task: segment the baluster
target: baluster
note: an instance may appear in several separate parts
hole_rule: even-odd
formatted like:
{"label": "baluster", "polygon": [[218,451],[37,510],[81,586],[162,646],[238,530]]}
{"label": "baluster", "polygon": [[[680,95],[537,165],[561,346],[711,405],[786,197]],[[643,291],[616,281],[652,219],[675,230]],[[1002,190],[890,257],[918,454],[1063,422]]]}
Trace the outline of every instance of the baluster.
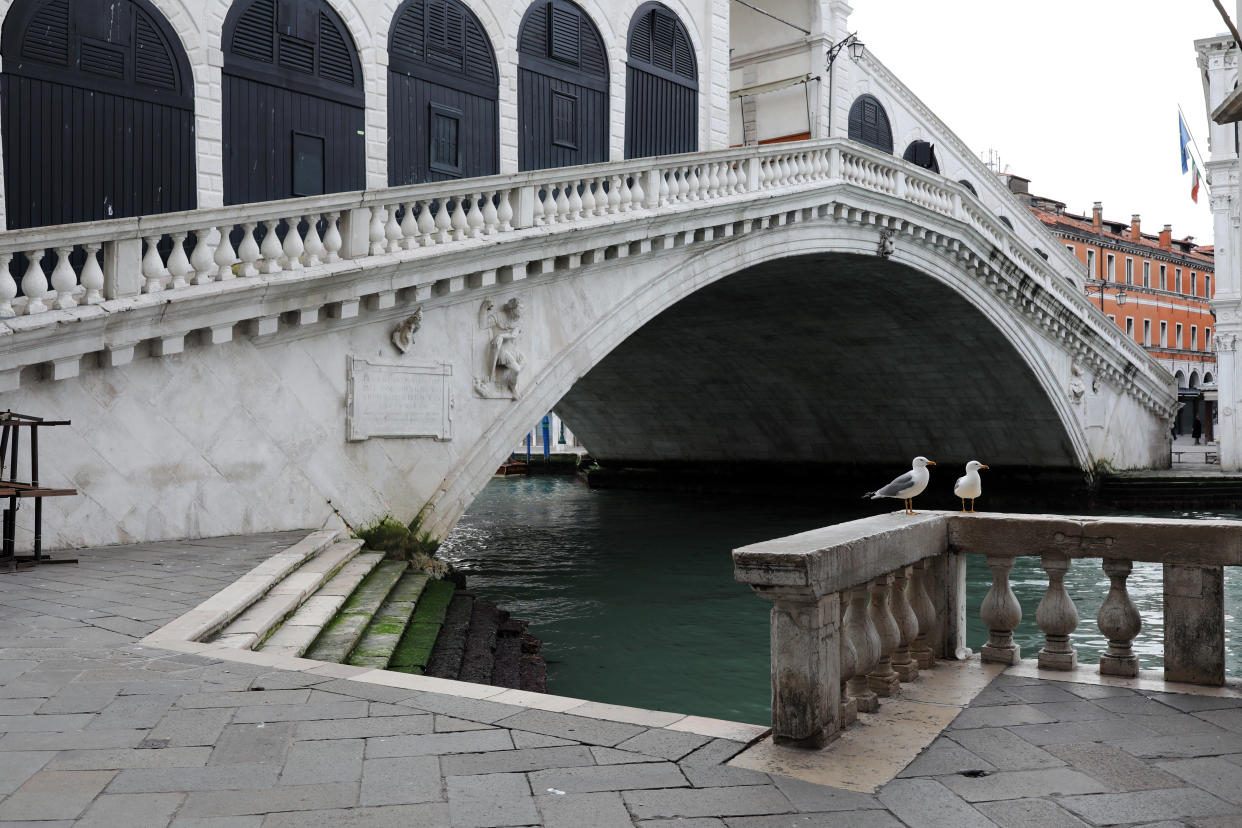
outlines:
{"label": "baluster", "polygon": [[343,245],[339,230],[339,212],[331,212],[326,214],[327,224],[326,231],[323,238],[323,243],[326,253],[324,260],[327,264],[341,260],[339,252]]}
{"label": "baluster", "polygon": [[386,251],[384,221],[384,208],[380,205],[376,204],[370,206],[370,219],[368,227],[369,254],[373,256],[382,254]]}
{"label": "baluster", "polygon": [[1101,566],[1110,579],[1110,589],[1099,611],[1097,619],[1100,630],[1108,640],[1108,649],[1100,656],[1099,670],[1102,675],[1133,677],[1138,676],[1138,661],[1132,650],[1132,642],[1141,629],[1141,618],[1135,605],[1128,594],[1127,579],[1132,570],[1132,562],[1127,560],[1104,559]]}
{"label": "baluster", "polygon": [[437,201],[437,209],[434,221],[436,231],[434,235],[434,239],[437,244],[445,243],[449,241],[451,237],[452,225],[450,218],[450,209],[448,203],[444,198]]}
{"label": "baluster", "polygon": [[566,191],[568,184],[561,184],[559,185],[554,185],[556,189],[555,198],[552,202],[554,210],[549,223],[563,222],[567,220],[569,208],[569,199]]}
{"label": "baluster", "polygon": [[317,225],[319,220],[319,214],[309,214],[302,217],[307,226],[304,244],[304,264],[308,267],[316,266],[321,263],[326,252],[323,242],[320,238]]}
{"label": "baluster", "polygon": [[47,308],[43,301],[48,291],[48,284],[40,262],[45,251],[40,249],[25,252],[29,263],[21,281],[21,291],[27,298],[26,314],[34,314],[44,312]]}
{"label": "baluster", "polygon": [[714,162],[708,165],[708,169],[709,175],[707,183],[707,197],[713,199],[723,194],[722,190],[724,183],[723,165],[718,162]]}
{"label": "baluster", "polygon": [[218,280],[225,281],[233,279],[235,275],[232,268],[237,259],[231,240],[230,235],[233,228],[232,225],[223,225],[218,228],[219,239],[213,259],[218,269],[217,274]]}
{"label": "baluster", "polygon": [[195,229],[196,244],[190,259],[195,275],[192,284],[199,285],[206,284],[215,280],[216,274],[216,268],[212,256],[214,249],[209,241],[214,228],[208,228]]}
{"label": "baluster", "polygon": [[[286,233],[282,248],[282,265],[289,270],[298,270],[303,269],[302,257],[306,249],[299,227],[300,220],[299,216],[292,216],[286,222]],[[308,234],[312,226],[308,222]]]}
{"label": "baluster", "polygon": [[387,219],[384,232],[386,243],[386,251],[392,253],[397,252],[402,249],[402,230],[396,216],[400,204],[393,204],[386,206]]}
{"label": "baluster", "polygon": [[168,262],[168,270],[172,277],[170,285],[171,289],[179,289],[187,287],[189,283],[188,277],[195,271],[185,252],[184,243],[187,237],[188,232],[171,233],[172,247]]}
{"label": "baluster", "polygon": [[993,662],[1017,665],[1020,661],[1020,648],[1013,640],[1013,631],[1021,621],[1022,615],[1021,607],[1009,584],[1009,573],[1014,564],[1014,557],[988,555],[986,559],[993,576],[992,585],[981,605],[981,618],[989,630],[989,640],[981,649],[982,662]]}
{"label": "baluster", "polygon": [[[675,173],[670,170],[657,173],[658,184],[657,201],[657,205],[664,205],[669,203],[670,199],[670,192],[675,191],[676,187],[675,181],[671,178]],[[644,204],[640,200],[638,204]]]}
{"label": "baluster", "polygon": [[579,182],[570,182],[566,185],[568,188],[568,215],[567,220],[575,220],[586,215],[582,199],[579,192],[580,186]]}
{"label": "baluster", "polygon": [[483,208],[482,212],[483,228],[483,233],[486,235],[494,234],[497,230],[499,215],[496,205],[498,194],[496,191],[490,191],[483,194]]}
{"label": "baluster", "polygon": [[402,249],[409,250],[418,246],[418,239],[419,231],[417,218],[415,212],[416,202],[410,201],[403,205],[404,213],[400,225],[401,239],[400,244]]}
{"label": "baluster", "polygon": [[636,206],[641,207],[645,202],[646,195],[641,183],[641,175],[635,175],[631,186],[629,176],[621,176],[621,212],[630,211]]}
{"label": "baluster", "polygon": [[686,199],[690,201],[695,201],[700,200],[700,178],[697,165],[690,165],[687,170],[686,183]]}
{"label": "baluster", "polygon": [[1065,557],[1043,555],[1041,561],[1042,567],[1049,577],[1048,589],[1038,605],[1036,616],[1037,625],[1045,635],[1045,644],[1038,654],[1038,666],[1043,669],[1072,670],[1076,665],[1076,651],[1069,641],[1069,635],[1075,630],[1079,620],[1077,610],[1064,585],[1064,578],[1070,567],[1070,560]]}
{"label": "baluster", "polygon": [[911,652],[921,669],[931,668],[935,662],[935,650],[933,644],[936,626],[936,611],[927,589],[928,572],[933,559],[924,559],[914,566],[913,575],[910,585],[910,602],[918,621],[919,631],[911,648]]}
{"label": "baluster", "polygon": [[621,186],[624,176],[613,175],[608,177],[608,186],[606,194],[606,201],[605,212],[608,214],[614,214],[620,212],[621,208]]}
{"label": "baluster", "polygon": [[727,195],[734,195],[738,190],[738,185],[739,181],[734,162],[728,161],[724,163],[724,169],[723,173],[724,179],[724,193]]}
{"label": "baluster", "polygon": [[163,287],[163,278],[166,272],[157,246],[162,236],[152,236],[144,239],[146,250],[141,263],[141,271],[145,280],[142,290],[143,293],[152,293],[161,291]]}
{"label": "baluster", "polygon": [[9,267],[13,257],[13,253],[0,253],[0,318],[11,318],[17,315],[12,305],[12,300],[16,297],[18,290],[16,281],[12,276]]}
{"label": "baluster", "polygon": [[848,682],[854,675],[857,659],[854,647],[846,630],[846,622],[845,618],[848,608],[848,593],[840,593],[839,598],[839,618],[838,635],[839,645],[840,727],[843,728],[856,721],[858,709],[856,701],[849,696],[847,689]]}
{"label": "baluster", "polygon": [[899,690],[900,680],[892,665],[892,655],[899,642],[900,631],[890,609],[889,599],[894,577],[890,574],[871,581],[871,599],[869,613],[879,635],[880,643],[878,663],[868,675],[869,685],[880,697],[893,696]]}
{"label": "baluster", "polygon": [[689,182],[689,178],[692,168],[688,167],[679,167],[678,171],[676,201],[682,203],[689,201],[691,189]]}
{"label": "baluster", "polygon": [[543,211],[544,223],[549,225],[555,223],[559,207],[557,201],[558,194],[563,197],[563,193],[557,192],[555,184],[549,183],[544,190],[544,200]]}
{"label": "baluster", "polygon": [[902,567],[894,572],[891,607],[899,634],[898,643],[892,654],[892,667],[902,682],[912,681],[918,677],[918,663],[912,658],[911,647],[918,632],[918,620],[908,599],[907,588],[911,567]]}
{"label": "baluster", "polygon": [[247,222],[243,224],[244,236],[237,252],[242,264],[240,276],[245,277],[254,277],[259,273],[256,263],[259,259],[261,252],[258,244],[254,236],[256,222]]}
{"label": "baluster", "polygon": [[[84,304],[97,304],[103,301],[104,276],[97,256],[102,246],[97,243],[88,243],[84,245],[86,256],[81,276],[81,283],[85,290]],[[0,267],[7,276],[8,270],[8,261],[11,255],[5,254],[9,257],[0,256]],[[0,305],[0,316],[4,315]],[[8,281],[13,282],[10,275]],[[0,295],[2,295],[2,288],[0,288]]]}
{"label": "baluster", "polygon": [[511,201],[510,201],[512,190],[508,189],[499,190],[499,203],[497,209],[497,219],[500,232],[509,232],[513,230],[512,224],[513,212]]}
{"label": "baluster", "polygon": [[423,246],[429,246],[435,243],[435,234],[437,229],[432,209],[432,200],[428,200],[419,202],[419,214],[417,218],[419,237],[419,243]]}
{"label": "baluster", "polygon": [[77,285],[77,278],[69,262],[69,256],[72,251],[72,247],[63,246],[55,248],[58,259],[51,275],[51,284],[56,293],[55,308],[60,309],[68,309],[76,306],[77,302],[73,295],[73,291]]}
{"label": "baluster", "polygon": [[469,226],[466,217],[466,211],[465,202],[470,196],[458,196],[455,200],[453,208],[450,217],[450,222],[452,230],[452,239],[456,241],[464,239]]}
{"label": "baluster", "polygon": [[272,274],[282,271],[280,259],[283,254],[283,247],[278,236],[277,229],[278,219],[269,219],[262,222],[265,229],[264,239],[259,249],[263,259],[260,271],[265,274]]}
{"label": "baluster", "polygon": [[878,699],[868,682],[867,674],[875,667],[879,660],[880,638],[867,610],[868,591],[864,585],[848,590],[849,606],[845,615],[845,633],[849,638],[855,654],[854,672],[847,682],[847,693],[854,702],[858,712],[874,712],[879,706]]}
{"label": "baluster", "polygon": [[586,218],[596,215],[596,199],[592,192],[592,189],[595,179],[591,178],[583,179],[582,187],[582,191],[579,197],[581,202],[581,215]]}
{"label": "baluster", "polygon": [[471,238],[476,238],[482,235],[482,231],[484,223],[479,203],[482,194],[474,194],[467,197],[467,208],[465,217],[467,225],[467,236]]}

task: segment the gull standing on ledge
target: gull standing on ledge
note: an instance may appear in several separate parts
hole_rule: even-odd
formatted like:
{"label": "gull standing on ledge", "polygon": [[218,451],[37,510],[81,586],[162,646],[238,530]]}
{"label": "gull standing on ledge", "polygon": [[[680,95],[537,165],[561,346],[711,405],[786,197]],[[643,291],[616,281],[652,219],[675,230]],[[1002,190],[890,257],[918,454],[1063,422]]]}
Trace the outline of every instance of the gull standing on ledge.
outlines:
{"label": "gull standing on ledge", "polygon": [[971,502],[970,512],[975,512],[974,500],[981,495],[982,487],[979,469],[989,469],[989,466],[972,459],[966,466],[966,474],[956,480],[953,491],[962,501],[962,513],[967,511],[965,502],[968,498]]}
{"label": "gull standing on ledge", "polygon": [[926,467],[936,463],[922,456],[918,456],[912,460],[912,469],[878,490],[864,494],[863,499],[895,498],[904,500],[906,514],[918,514],[912,510],[912,499],[924,491],[929,481],[930,474]]}

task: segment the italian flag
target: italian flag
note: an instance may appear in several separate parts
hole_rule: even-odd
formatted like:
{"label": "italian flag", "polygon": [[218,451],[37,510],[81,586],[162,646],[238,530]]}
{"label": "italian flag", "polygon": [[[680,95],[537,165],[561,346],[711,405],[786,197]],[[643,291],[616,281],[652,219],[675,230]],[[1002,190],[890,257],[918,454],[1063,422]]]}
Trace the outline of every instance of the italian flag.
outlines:
{"label": "italian flag", "polygon": [[1199,187],[1200,185],[1200,175],[1194,160],[1192,156],[1190,162],[1192,177],[1192,183],[1191,196],[1193,201],[1197,203]]}

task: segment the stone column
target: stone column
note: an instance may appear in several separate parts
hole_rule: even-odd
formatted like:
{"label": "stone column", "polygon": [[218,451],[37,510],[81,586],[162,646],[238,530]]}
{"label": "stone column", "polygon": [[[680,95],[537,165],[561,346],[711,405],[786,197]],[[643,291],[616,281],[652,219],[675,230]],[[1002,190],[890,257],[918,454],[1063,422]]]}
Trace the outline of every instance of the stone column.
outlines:
{"label": "stone column", "polygon": [[1110,589],[1099,611],[1097,619],[1100,630],[1108,640],[1107,650],[1101,655],[1099,670],[1101,674],[1131,677],[1138,676],[1138,661],[1132,650],[1132,641],[1141,629],[1141,618],[1136,607],[1128,594],[1126,581],[1132,569],[1132,562],[1126,560],[1104,559],[1101,565],[1111,581]]}
{"label": "stone column", "polygon": [[775,600],[770,616],[770,632],[773,738],[776,743],[808,747],[821,747],[835,737],[840,728],[839,655],[839,596],[835,594],[818,598],[808,589],[763,590],[758,594]]}
{"label": "stone column", "polygon": [[981,605],[981,618],[989,630],[989,639],[980,652],[982,661],[1017,665],[1020,661],[1020,647],[1014,643],[1012,634],[1022,619],[1021,607],[1009,584],[1009,573],[1014,564],[1014,557],[988,555],[986,561],[993,574],[993,582]]}
{"label": "stone column", "polygon": [[894,584],[892,590],[891,608],[899,633],[897,646],[894,650],[892,658],[893,667],[902,682],[914,681],[918,676],[918,662],[912,657],[911,648],[918,633],[918,620],[908,598],[907,587],[909,580],[908,574],[912,567],[902,567],[894,572]]}
{"label": "stone column", "polygon": [[932,563],[932,559],[925,559],[915,564],[909,590],[909,598],[918,622],[918,633],[911,648],[912,655],[916,658],[920,669],[930,669],[935,664],[935,654],[932,643],[935,639],[936,629],[936,610],[927,592],[928,570]]}
{"label": "stone column", "polygon": [[869,611],[871,619],[879,635],[880,643],[878,664],[868,675],[869,686],[878,696],[885,697],[894,695],[899,690],[900,680],[892,665],[892,655],[898,644],[900,632],[889,605],[889,597],[894,577],[890,574],[871,581],[871,601]]}
{"label": "stone column", "polygon": [[1045,669],[1072,670],[1076,665],[1076,651],[1069,643],[1069,636],[1076,628],[1078,621],[1077,610],[1064,585],[1064,578],[1070,567],[1070,559],[1063,557],[1045,555],[1042,559],[1042,567],[1049,576],[1048,588],[1037,609],[1036,621],[1039,627],[1045,634],[1045,644],[1038,654],[1038,666]]}
{"label": "stone column", "polygon": [[845,618],[845,634],[850,638],[855,654],[854,675],[847,681],[847,693],[855,703],[857,712],[874,712],[879,706],[877,695],[870,688],[867,675],[879,661],[880,639],[867,610],[868,590],[863,586],[850,589],[847,594],[848,606]]}
{"label": "stone column", "polygon": [[1219,686],[1225,682],[1225,627],[1222,567],[1205,567],[1164,564],[1164,672],[1165,680]]}

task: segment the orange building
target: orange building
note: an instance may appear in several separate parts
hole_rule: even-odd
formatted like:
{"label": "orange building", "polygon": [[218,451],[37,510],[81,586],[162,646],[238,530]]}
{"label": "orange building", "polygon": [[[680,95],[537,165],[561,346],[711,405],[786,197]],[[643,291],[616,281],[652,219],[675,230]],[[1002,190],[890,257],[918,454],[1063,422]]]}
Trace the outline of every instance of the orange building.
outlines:
{"label": "orange building", "polygon": [[1209,303],[1215,288],[1213,247],[1195,245],[1192,237],[1173,239],[1171,225],[1165,225],[1159,234],[1142,233],[1139,214],[1126,223],[1104,219],[1101,202],[1095,203],[1090,217],[1066,213],[1064,203],[1030,195],[1026,178],[1005,174],[1010,190],[1028,202],[1032,211],[1086,268],[1086,290],[1090,299],[1172,373],[1177,380],[1180,400],[1185,403],[1177,420],[1178,433],[1191,433],[1194,417],[1200,417],[1209,441],[1213,432],[1216,362],[1212,341],[1214,319]]}

